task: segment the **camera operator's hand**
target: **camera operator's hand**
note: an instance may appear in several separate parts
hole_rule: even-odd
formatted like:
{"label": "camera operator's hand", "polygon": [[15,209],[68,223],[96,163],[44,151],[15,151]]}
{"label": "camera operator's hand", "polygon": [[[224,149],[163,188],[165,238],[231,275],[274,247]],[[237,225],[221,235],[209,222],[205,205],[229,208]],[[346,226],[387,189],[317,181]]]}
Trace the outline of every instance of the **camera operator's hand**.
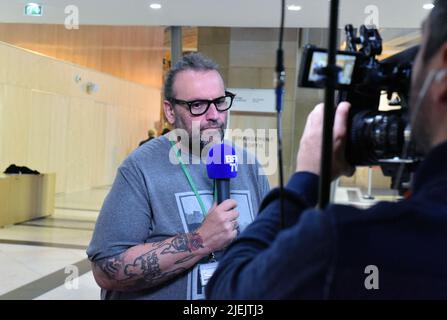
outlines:
{"label": "camera operator's hand", "polygon": [[[308,117],[300,144],[297,156],[297,165],[296,172],[304,171],[314,173],[320,176],[321,149],[323,129],[324,104],[318,104]],[[333,138],[332,180],[342,175],[352,176],[356,169],[347,163],[345,156],[345,149],[346,141],[348,116],[351,105],[346,102],[341,102],[337,108],[334,121]]]}

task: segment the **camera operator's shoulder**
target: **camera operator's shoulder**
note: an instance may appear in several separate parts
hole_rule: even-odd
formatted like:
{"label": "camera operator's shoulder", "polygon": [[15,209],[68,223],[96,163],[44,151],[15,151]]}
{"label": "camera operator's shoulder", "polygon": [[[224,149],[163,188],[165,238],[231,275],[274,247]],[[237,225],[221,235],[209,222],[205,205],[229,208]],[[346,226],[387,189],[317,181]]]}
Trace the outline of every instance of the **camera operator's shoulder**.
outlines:
{"label": "camera operator's shoulder", "polygon": [[337,222],[346,224],[355,223],[370,223],[374,222],[379,223],[380,221],[384,222],[399,219],[397,218],[407,215],[411,206],[408,201],[394,202],[383,202],[379,202],[372,206],[366,209],[357,207],[350,205],[341,205],[335,204],[330,206],[326,212],[332,215]]}

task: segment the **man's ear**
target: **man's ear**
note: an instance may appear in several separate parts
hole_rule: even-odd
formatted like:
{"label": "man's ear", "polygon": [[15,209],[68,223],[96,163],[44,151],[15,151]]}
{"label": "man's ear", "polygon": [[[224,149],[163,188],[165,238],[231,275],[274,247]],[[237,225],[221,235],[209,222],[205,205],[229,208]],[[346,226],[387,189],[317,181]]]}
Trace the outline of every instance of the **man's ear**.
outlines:
{"label": "man's ear", "polygon": [[172,105],[168,100],[164,100],[163,106],[164,110],[164,113],[166,118],[171,125],[174,125],[175,121],[175,114],[174,109]]}

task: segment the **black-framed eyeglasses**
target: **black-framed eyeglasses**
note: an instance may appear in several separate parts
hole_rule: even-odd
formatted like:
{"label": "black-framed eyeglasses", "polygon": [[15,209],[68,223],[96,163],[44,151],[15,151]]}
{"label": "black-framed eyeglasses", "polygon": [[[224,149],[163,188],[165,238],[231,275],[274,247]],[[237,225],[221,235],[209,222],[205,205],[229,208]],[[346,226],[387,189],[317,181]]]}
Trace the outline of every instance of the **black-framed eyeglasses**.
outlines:
{"label": "black-framed eyeglasses", "polygon": [[225,91],[225,95],[212,100],[195,100],[189,101],[181,100],[173,98],[169,99],[170,102],[176,104],[187,105],[192,115],[199,116],[205,114],[213,103],[219,112],[223,112],[231,108],[234,98],[236,95],[230,92]]}

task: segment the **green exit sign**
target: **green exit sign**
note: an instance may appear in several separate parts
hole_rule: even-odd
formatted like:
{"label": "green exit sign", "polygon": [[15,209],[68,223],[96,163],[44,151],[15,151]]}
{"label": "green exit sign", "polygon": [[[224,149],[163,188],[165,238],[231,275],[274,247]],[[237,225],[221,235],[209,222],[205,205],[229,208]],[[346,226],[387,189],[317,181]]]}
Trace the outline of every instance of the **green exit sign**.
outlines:
{"label": "green exit sign", "polygon": [[34,3],[29,3],[25,5],[25,15],[30,16],[42,16],[42,5]]}

